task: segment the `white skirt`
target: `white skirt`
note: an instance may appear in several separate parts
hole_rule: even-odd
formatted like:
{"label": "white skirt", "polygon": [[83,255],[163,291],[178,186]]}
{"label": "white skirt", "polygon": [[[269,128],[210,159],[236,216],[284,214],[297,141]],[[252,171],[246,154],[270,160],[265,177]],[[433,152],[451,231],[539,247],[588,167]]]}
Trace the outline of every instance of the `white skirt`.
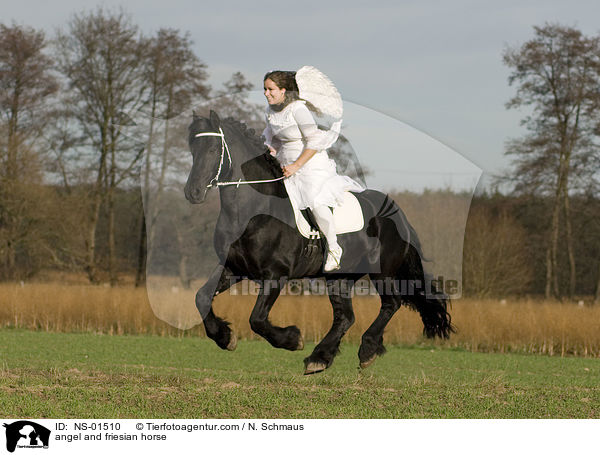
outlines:
{"label": "white skirt", "polygon": [[284,183],[289,196],[299,209],[312,208],[325,205],[331,207],[340,206],[343,201],[343,193],[346,191],[361,192],[365,190],[363,186],[350,177],[337,174],[335,162],[329,158],[325,150],[317,153],[304,164],[298,171],[288,178],[284,179]]}

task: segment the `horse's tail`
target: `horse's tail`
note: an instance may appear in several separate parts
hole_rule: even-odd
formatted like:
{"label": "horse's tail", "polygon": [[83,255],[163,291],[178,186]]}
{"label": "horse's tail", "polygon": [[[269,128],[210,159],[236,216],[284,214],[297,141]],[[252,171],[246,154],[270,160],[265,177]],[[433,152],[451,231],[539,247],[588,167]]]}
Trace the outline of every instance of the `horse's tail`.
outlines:
{"label": "horse's tail", "polygon": [[[392,276],[400,282],[399,296],[404,303],[419,313],[424,325],[424,334],[430,338],[437,336],[441,338],[448,338],[455,330],[451,323],[451,317],[448,311],[448,297],[438,290],[430,275],[426,274],[423,267],[423,261],[427,261],[423,253],[420,241],[416,232],[401,209],[392,198],[386,195],[382,200],[375,199],[379,207],[370,224],[367,234],[373,236],[378,236],[382,242],[396,249],[400,244],[402,251],[396,250],[399,255],[399,267],[391,272]],[[388,233],[393,232],[392,236],[386,236],[386,241],[380,236],[384,230]],[[384,228],[387,224],[388,228]]]}
{"label": "horse's tail", "polygon": [[409,245],[407,253],[398,273],[398,278],[408,283],[402,296],[403,301],[420,314],[424,327],[423,333],[429,338],[439,337],[445,339],[457,331],[451,322],[451,317],[448,311],[448,297],[436,288],[431,276],[424,272],[420,251],[413,245]]}

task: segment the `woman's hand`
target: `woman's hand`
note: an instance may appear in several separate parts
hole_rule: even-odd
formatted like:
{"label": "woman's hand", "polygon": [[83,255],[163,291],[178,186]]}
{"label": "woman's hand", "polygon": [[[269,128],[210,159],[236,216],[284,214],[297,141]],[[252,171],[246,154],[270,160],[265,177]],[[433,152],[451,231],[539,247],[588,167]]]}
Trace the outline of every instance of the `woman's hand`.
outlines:
{"label": "woman's hand", "polygon": [[268,147],[269,151],[272,156],[276,156],[277,152],[271,145],[266,146]]}
{"label": "woman's hand", "polygon": [[282,166],[283,173],[285,177],[289,177],[298,171],[301,167],[301,165],[300,165],[295,162],[283,167]]}
{"label": "woman's hand", "polygon": [[285,177],[289,177],[295,173],[308,161],[317,153],[317,150],[311,149],[304,149],[300,156],[299,156],[295,162],[287,166],[282,167],[283,172]]}

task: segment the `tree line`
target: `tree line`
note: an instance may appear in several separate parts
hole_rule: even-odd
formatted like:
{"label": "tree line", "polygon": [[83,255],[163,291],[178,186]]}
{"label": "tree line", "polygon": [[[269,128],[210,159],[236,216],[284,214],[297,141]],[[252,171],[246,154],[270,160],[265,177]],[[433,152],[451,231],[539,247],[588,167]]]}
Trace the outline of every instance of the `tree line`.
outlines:
{"label": "tree line", "polygon": [[[65,27],[49,39],[41,31],[25,26],[0,24],[0,280],[26,280],[45,268],[84,272],[90,282],[117,284],[121,274],[134,274],[138,285],[143,283],[147,267],[156,267],[155,274],[176,269],[184,284],[205,273],[202,258],[189,256],[190,244],[208,256],[212,254],[212,232],[219,200],[209,201],[201,213],[180,205],[181,177],[189,166],[185,130],[190,118],[179,115],[191,106],[208,106],[207,101],[218,102],[220,115],[230,115],[257,129],[262,127],[261,108],[248,102],[244,93],[254,87],[238,72],[218,90],[209,86],[207,65],[195,54],[189,34],[163,28],[151,36],[144,35],[126,12],[98,9],[73,15]],[[525,109],[523,124],[528,133],[507,143],[506,153],[513,157],[512,171],[500,178],[511,190],[482,193],[473,199],[465,236],[463,270],[465,294],[485,296],[530,293],[556,297],[594,294],[600,300],[600,201],[598,197],[600,158],[598,139],[600,132],[600,37],[586,37],[579,30],[554,23],[534,28],[534,37],[520,46],[506,49],[502,58],[511,71],[509,82],[517,91],[506,107]],[[337,158],[352,158],[343,139],[332,153]],[[146,246],[159,242],[172,246],[154,252]],[[169,214],[173,223],[163,223],[165,213]],[[424,197],[404,194],[399,199]]]}
{"label": "tree line", "polygon": [[[116,284],[119,272],[117,238],[120,228],[132,229],[117,217],[117,199],[142,183],[146,192],[153,186],[160,193],[168,186],[166,170],[181,159],[181,139],[173,133],[178,125],[177,115],[193,104],[220,95],[221,114],[239,116],[256,125],[259,115],[254,107],[244,102],[242,93],[252,87],[241,73],[234,73],[221,91],[214,91],[207,82],[206,64],[194,53],[189,35],[173,29],[160,29],[152,36],[144,36],[126,12],[100,9],[73,15],[66,27],[49,40],[42,31],[25,26],[0,24],[0,109],[2,114],[0,156],[0,279],[17,279],[29,276],[44,266],[84,270],[92,284],[100,281],[100,271],[106,272],[110,284]],[[146,238],[154,233],[147,228],[143,211],[139,203],[135,213],[138,233],[137,282],[143,281],[143,270],[146,259]],[[105,242],[100,257],[99,239]],[[127,131],[134,124],[137,135]],[[162,127],[155,126],[158,118]]]}

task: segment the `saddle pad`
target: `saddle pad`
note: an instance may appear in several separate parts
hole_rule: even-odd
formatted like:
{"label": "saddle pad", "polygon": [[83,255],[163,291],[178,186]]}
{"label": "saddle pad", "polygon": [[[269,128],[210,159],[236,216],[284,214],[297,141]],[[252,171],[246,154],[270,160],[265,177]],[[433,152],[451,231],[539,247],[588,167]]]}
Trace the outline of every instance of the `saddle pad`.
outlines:
{"label": "saddle pad", "polygon": [[[334,208],[333,213],[334,221],[336,228],[336,235],[359,231],[364,227],[364,219],[360,204],[356,197],[351,192],[344,192],[342,205]],[[300,233],[306,238],[320,238],[320,233],[311,229],[309,224],[293,201],[290,199],[294,213],[297,226]]]}

